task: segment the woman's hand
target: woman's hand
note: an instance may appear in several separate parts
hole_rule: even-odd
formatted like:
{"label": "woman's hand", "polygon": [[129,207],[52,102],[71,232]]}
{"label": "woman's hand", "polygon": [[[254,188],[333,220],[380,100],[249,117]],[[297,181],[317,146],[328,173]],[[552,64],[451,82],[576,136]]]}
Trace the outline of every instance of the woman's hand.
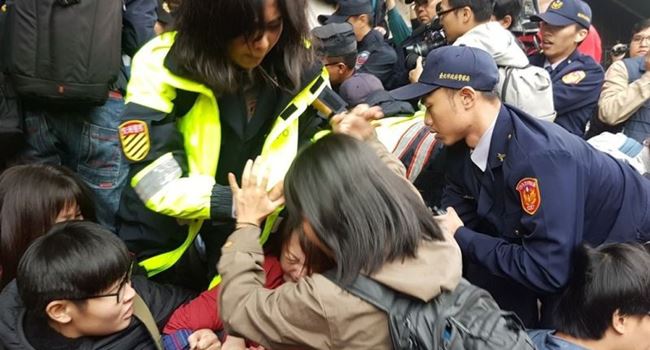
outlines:
{"label": "woman's hand", "polygon": [[208,329],[199,329],[191,334],[188,338],[188,342],[191,350],[217,350],[221,349],[221,343],[216,334],[212,330]]}
{"label": "woman's hand", "polygon": [[382,118],[383,114],[380,107],[370,107],[366,104],[362,104],[357,106],[350,111],[333,116],[330,121],[334,132],[348,135],[363,141],[369,139],[375,135],[374,127],[370,123],[370,121]]}
{"label": "woman's hand", "polygon": [[274,190],[267,192],[269,170],[259,156],[255,161],[247,160],[242,177],[241,188],[238,185],[234,174],[228,173],[228,179],[233,195],[233,200],[235,207],[238,224],[252,224],[260,226],[263,220],[277,208],[284,203],[284,198],[281,191]]}

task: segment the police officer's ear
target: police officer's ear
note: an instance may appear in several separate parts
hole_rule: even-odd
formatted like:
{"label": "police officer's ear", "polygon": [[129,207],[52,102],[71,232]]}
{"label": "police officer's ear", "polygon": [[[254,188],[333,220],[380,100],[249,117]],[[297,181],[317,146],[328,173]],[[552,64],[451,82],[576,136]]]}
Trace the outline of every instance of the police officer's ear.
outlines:
{"label": "police officer's ear", "polygon": [[619,309],[616,309],[612,316],[611,325],[612,328],[617,334],[622,335],[626,333],[626,328],[629,328],[630,319],[627,315],[623,315]]}
{"label": "police officer's ear", "polygon": [[357,19],[358,20],[363,21],[361,22],[367,25],[372,27],[372,22],[371,24],[370,18],[368,14],[362,14],[358,16]]}
{"label": "police officer's ear", "polygon": [[475,105],[478,97],[478,92],[471,87],[467,86],[465,86],[458,91],[462,104],[463,108],[466,110],[472,109]]}
{"label": "police officer's ear", "polygon": [[584,41],[588,34],[588,30],[576,24],[574,24],[574,25],[576,29],[576,33],[574,38],[574,42],[578,44],[582,43],[582,41]]}

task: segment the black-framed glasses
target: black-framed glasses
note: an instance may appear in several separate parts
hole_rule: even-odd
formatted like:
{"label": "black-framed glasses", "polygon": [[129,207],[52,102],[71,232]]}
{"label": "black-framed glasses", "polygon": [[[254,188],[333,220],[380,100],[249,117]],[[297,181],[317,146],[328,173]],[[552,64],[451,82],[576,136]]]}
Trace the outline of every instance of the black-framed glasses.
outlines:
{"label": "black-framed glasses", "polygon": [[462,6],[454,7],[444,10],[442,8],[442,4],[440,1],[436,6],[436,13],[439,18],[441,18],[446,14],[455,11],[464,7],[466,7],[467,6]]}
{"label": "black-framed glasses", "polygon": [[332,62],[330,63],[326,63],[322,65],[326,67],[328,66],[337,65],[342,63],[344,62]]}
{"label": "black-framed glasses", "polygon": [[109,297],[116,297],[116,305],[123,301],[125,289],[126,285],[131,283],[132,272],[134,266],[134,262],[132,261],[125,275],[119,284],[117,291],[114,293],[103,294],[85,297],[75,298],[70,298],[67,300],[83,300],[100,298]]}

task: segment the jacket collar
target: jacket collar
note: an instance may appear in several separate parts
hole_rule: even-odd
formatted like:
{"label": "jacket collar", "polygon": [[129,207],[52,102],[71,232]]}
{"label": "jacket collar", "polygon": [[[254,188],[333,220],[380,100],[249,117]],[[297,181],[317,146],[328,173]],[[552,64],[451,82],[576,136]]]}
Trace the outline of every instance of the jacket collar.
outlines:
{"label": "jacket collar", "polygon": [[513,136],[513,128],[512,117],[506,108],[502,103],[500,111],[497,117],[496,123],[493,131],[487,165],[491,169],[501,166],[506,159],[509,142]]}

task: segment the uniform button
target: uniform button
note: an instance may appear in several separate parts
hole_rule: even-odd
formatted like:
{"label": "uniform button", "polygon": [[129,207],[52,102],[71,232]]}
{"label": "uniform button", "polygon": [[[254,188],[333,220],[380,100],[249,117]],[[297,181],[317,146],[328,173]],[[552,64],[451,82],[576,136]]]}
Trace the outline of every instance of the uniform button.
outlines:
{"label": "uniform button", "polygon": [[515,229],[514,232],[516,236],[519,236],[520,234],[518,229]]}
{"label": "uniform button", "polygon": [[511,134],[508,134],[507,138],[510,140],[512,136]]}

